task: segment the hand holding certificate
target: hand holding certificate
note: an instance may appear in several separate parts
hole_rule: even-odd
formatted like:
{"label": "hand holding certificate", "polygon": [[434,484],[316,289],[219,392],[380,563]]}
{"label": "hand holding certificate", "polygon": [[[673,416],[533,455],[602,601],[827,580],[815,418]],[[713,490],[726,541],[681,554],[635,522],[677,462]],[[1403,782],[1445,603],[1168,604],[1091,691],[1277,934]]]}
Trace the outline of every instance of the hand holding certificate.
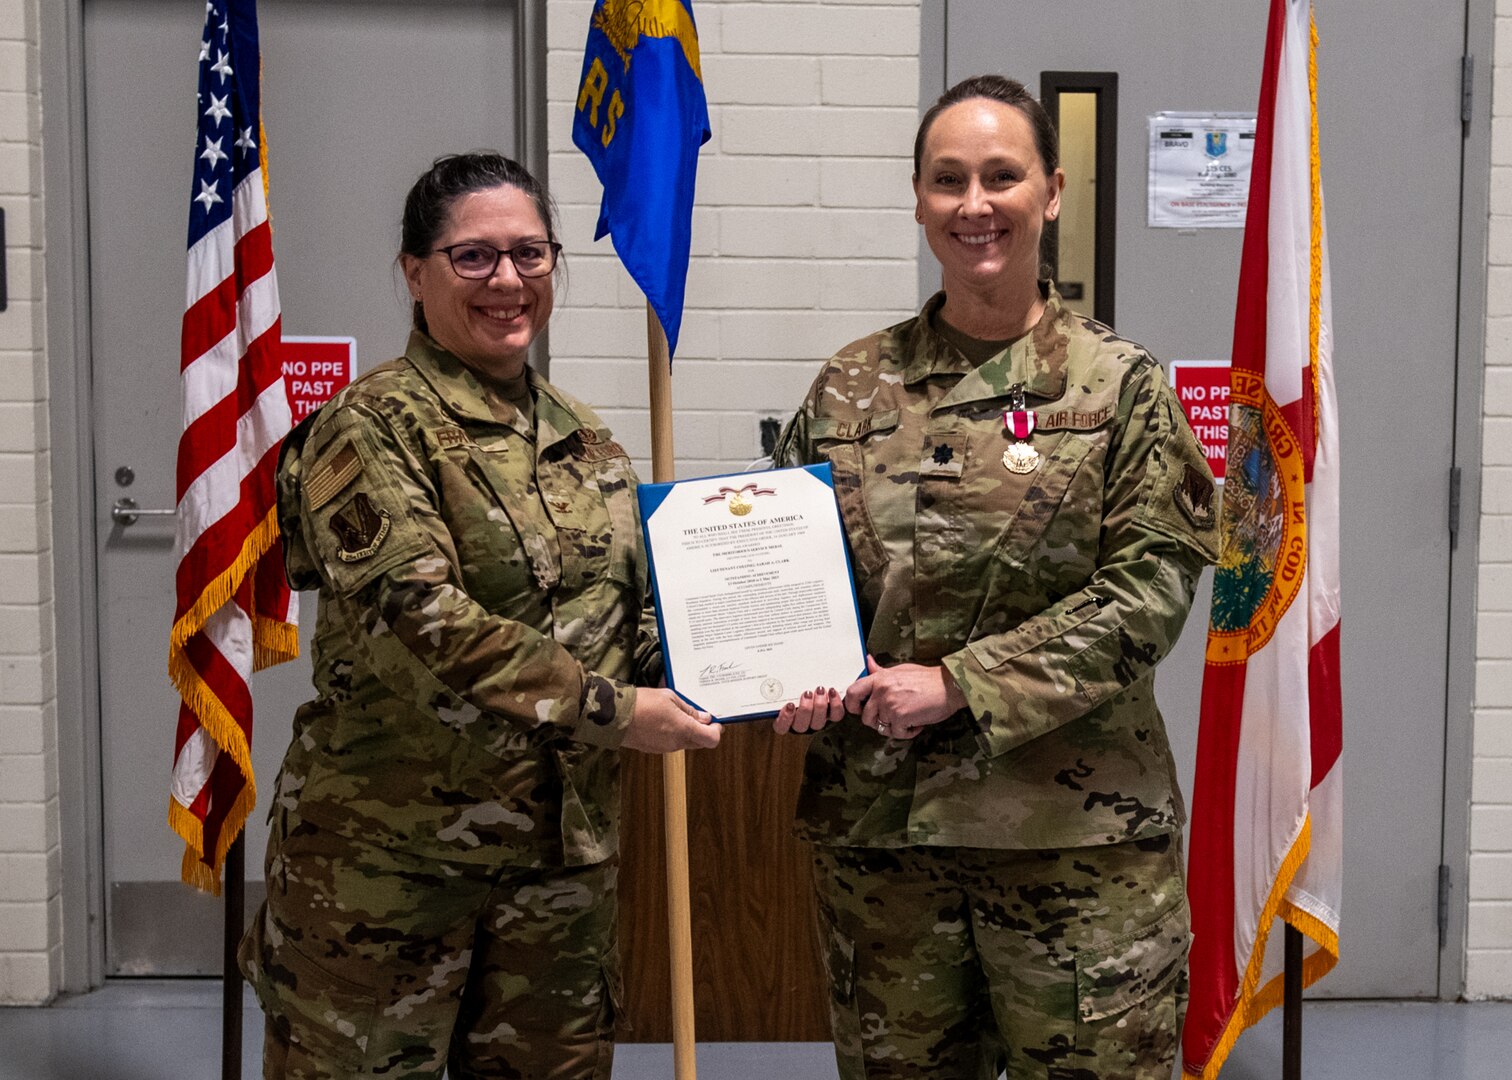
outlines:
{"label": "hand holding certificate", "polygon": [[814,686],[845,687],[867,670],[845,538],[828,464],[806,467],[640,486],[639,499],[652,572],[669,687],[722,723],[769,716]]}

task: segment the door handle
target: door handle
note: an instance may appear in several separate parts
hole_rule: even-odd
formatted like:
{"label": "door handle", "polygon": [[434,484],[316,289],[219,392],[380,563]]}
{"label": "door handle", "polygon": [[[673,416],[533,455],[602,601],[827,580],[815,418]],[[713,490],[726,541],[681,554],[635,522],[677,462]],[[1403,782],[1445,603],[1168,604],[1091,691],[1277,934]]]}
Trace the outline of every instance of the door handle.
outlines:
{"label": "door handle", "polygon": [[113,522],[124,527],[135,524],[139,517],[171,517],[176,515],[176,509],[147,509],[139,508],[135,500],[129,497],[120,497],[112,506],[110,515]]}

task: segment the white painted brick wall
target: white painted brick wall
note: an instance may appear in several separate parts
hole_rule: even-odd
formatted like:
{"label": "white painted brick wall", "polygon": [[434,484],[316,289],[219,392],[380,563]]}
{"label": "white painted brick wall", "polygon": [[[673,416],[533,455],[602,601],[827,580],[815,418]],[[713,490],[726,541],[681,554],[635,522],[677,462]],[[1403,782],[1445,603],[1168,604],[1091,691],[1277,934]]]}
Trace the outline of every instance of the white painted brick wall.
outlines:
{"label": "white painted brick wall", "polygon": [[41,110],[38,71],[38,0],[0,0],[0,206],[5,210],[9,304],[0,315],[0,1003],[41,1003],[57,991],[61,964],[61,875],[50,544],[50,497],[42,261]]}
{"label": "white painted brick wall", "polygon": [[1483,410],[1483,489],[1478,580],[1477,651],[1471,804],[1471,836],[1466,993],[1473,997],[1512,997],[1512,317],[1512,196],[1512,1],[1498,0],[1493,93],[1491,204]]}
{"label": "white painted brick wall", "polygon": [[[713,136],[700,155],[692,259],[673,388],[678,476],[740,470],[760,454],[759,419],[790,416],[824,359],[849,341],[914,313],[917,246],[909,173],[918,97],[919,0],[858,0],[854,2],[697,2],[695,7]],[[645,476],[650,474],[644,298],[615,260],[609,239],[592,244],[601,190],[586,159],[570,143],[570,133],[591,6],[586,0],[564,0],[548,5],[549,179],[562,213],[570,280],[551,327],[553,380],[598,408]]]}

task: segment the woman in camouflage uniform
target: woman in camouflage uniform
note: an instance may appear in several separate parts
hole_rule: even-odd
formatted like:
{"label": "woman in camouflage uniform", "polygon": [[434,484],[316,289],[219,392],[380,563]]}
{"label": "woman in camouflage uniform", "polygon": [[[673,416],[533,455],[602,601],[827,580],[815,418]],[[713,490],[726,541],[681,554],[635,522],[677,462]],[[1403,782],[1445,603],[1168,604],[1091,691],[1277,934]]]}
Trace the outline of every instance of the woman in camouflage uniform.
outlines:
{"label": "woman in camouflage uniform", "polygon": [[719,729],[656,683],[660,668],[629,459],[592,412],[526,367],[526,350],[550,316],[558,251],[548,195],[519,164],[491,153],[440,158],[408,194],[399,260],[416,308],[406,354],[361,377],[291,435],[283,454],[278,501],[291,582],[321,592],[314,646],[315,699],[301,708],[273,798],[266,901],[242,945],[241,964],[266,1009],[266,1077],[542,1077],[604,1080],[610,1072],[618,964],[614,941],[619,746],[656,752],[716,745]]}
{"label": "woman in camouflage uniform", "polygon": [[1065,307],[1051,282],[1038,279],[1041,230],[1058,215],[1063,178],[1050,119],[1018,82],[986,75],[956,85],[923,118],[914,149],[916,215],[942,270],[943,288],[916,317],[847,346],[825,365],[778,447],[778,463],[831,462],[854,560],[870,655],[868,674],[843,691],[820,688],[778,715],[777,730],[814,731],[798,810],[799,834],[814,842],[815,879],[841,1077],[997,1078],[1169,1079],[1184,1005],[1188,924],[1179,850],[1184,809],[1153,687],[1154,668],[1175,642],[1216,539],[1213,478],[1158,365],[1143,348]]}

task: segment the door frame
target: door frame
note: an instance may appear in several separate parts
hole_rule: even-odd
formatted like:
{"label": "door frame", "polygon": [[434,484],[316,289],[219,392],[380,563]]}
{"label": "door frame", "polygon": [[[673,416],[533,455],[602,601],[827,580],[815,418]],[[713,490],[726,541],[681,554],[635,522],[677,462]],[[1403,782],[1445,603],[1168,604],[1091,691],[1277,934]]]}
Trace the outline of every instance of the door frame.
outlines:
{"label": "door frame", "polygon": [[[52,119],[43,137],[44,225],[53,580],[61,870],[62,952],[61,991],[83,992],[103,982],[105,908],[96,558],[90,342],[89,247],[83,65],[83,0],[40,5],[41,97]],[[59,573],[60,566],[77,568],[74,574]]]}
{"label": "door frame", "polygon": [[[1477,633],[1477,597],[1482,459],[1482,413],[1491,167],[1491,82],[1496,24],[1495,0],[1464,0],[1464,55],[1473,58],[1472,113],[1461,145],[1460,171],[1459,251],[1452,466],[1461,470],[1457,543],[1450,553],[1440,860],[1449,884],[1440,932],[1437,999],[1454,1001],[1464,995],[1467,963],[1468,891]],[[944,90],[948,67],[949,0],[921,5],[920,113]],[[938,279],[928,251],[921,239],[919,265],[920,299],[934,293]],[[1427,510],[1448,519],[1447,476],[1445,504]],[[1345,897],[1345,927],[1350,905],[1364,899]]]}
{"label": "door frame", "polygon": [[[1118,136],[1118,73],[1103,71],[1041,70],[1039,82],[1039,99],[1059,134],[1060,128],[1060,95],[1066,93],[1094,93],[1097,97],[1095,120],[1094,178],[1097,184],[1094,200],[1095,239],[1093,265],[1094,302],[1091,314],[1094,319],[1110,327],[1116,325],[1117,158]],[[1052,269],[1050,275],[1060,289],[1059,257],[1059,226],[1065,215],[1063,211],[1057,219],[1046,224],[1042,241],[1041,261]]]}
{"label": "door frame", "polygon": [[1455,415],[1451,461],[1460,474],[1457,542],[1450,553],[1448,640],[1441,861],[1448,878],[1448,895],[1442,899],[1438,987],[1441,1001],[1462,998],[1466,985],[1469,904],[1470,834],[1477,637],[1477,596],[1483,451],[1482,424],[1491,173],[1491,118],[1493,53],[1496,29],[1495,0],[1465,0],[1465,37],[1462,53],[1473,61],[1471,112],[1461,150],[1459,297],[1454,399]]}
{"label": "door frame", "polygon": [[[79,994],[105,982],[105,895],[100,653],[96,551],[100,521],[95,504],[89,229],[84,77],[84,0],[40,4],[40,84],[49,119],[42,150],[50,472],[58,777],[61,861],[62,962],[59,990]],[[546,0],[512,0],[518,81],[516,107],[517,154],[531,171],[547,183]],[[164,718],[165,782],[171,720]],[[170,840],[165,814],[164,841]]]}

